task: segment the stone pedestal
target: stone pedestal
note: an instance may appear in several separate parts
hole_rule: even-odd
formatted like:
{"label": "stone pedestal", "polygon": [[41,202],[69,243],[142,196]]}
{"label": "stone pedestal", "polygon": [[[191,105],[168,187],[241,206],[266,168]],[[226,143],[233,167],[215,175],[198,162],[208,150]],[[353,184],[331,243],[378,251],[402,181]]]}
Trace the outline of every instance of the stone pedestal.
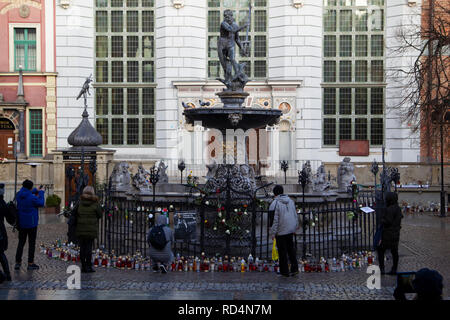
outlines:
{"label": "stone pedestal", "polygon": [[241,108],[245,100],[249,95],[249,94],[250,93],[246,92],[224,91],[222,92],[216,93],[216,94],[224,104],[224,108]]}

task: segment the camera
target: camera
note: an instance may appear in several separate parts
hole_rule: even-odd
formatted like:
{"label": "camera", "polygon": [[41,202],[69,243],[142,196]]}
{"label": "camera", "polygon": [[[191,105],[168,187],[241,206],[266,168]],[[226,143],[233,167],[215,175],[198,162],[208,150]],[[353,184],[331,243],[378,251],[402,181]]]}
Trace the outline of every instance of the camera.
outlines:
{"label": "camera", "polygon": [[404,293],[416,293],[416,290],[414,289],[413,282],[414,278],[415,280],[416,272],[400,272],[398,273],[397,274],[397,289]]}

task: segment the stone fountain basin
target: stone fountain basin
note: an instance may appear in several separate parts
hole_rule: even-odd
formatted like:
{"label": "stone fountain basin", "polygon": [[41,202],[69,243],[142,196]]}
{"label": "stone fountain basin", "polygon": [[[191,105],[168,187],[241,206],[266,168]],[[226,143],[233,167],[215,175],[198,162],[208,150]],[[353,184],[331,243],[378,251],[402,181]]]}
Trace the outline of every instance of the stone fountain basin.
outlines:
{"label": "stone fountain basin", "polygon": [[[262,128],[268,125],[271,126],[277,124],[282,113],[282,110],[271,109],[251,108],[233,107],[219,108],[213,107],[215,108],[194,108],[185,110],[183,114],[186,118],[187,123],[192,124],[195,122],[200,122],[203,127],[222,130],[229,129],[237,129],[239,128],[244,130]],[[229,117],[231,115],[239,115],[243,118],[236,124],[231,121]]]}

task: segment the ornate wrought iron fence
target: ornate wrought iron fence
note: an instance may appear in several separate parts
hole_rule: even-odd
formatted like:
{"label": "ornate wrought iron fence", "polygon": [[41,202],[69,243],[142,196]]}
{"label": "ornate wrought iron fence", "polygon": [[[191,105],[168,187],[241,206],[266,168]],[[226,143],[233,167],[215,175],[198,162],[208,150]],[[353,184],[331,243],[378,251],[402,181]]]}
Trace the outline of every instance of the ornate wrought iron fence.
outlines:
{"label": "ornate wrought iron fence", "polygon": [[[159,201],[142,201],[138,199],[130,199],[108,196],[106,191],[100,191],[105,212],[100,224],[100,235],[97,245],[108,251],[114,250],[116,254],[134,254],[137,250],[146,256],[148,247],[146,240],[146,234],[154,222],[153,207],[168,208],[171,204],[175,213],[182,211],[197,211],[197,231],[195,239],[174,240],[173,247],[174,252],[186,256],[195,256],[203,252],[209,255],[217,255],[247,256],[251,254],[267,261],[271,256],[273,242],[270,233],[271,218],[267,209],[261,208],[256,201],[247,202],[246,213],[235,221],[240,226],[229,233],[224,232],[226,228],[220,227],[214,231],[214,224],[208,223],[217,218],[217,206],[196,203],[195,198],[191,196],[187,196],[183,199]],[[371,250],[373,246],[373,236],[376,224],[376,217],[375,212],[365,213],[359,210],[360,204],[364,206],[374,206],[373,193],[367,192],[359,195],[358,202],[354,202],[349,199],[341,199],[335,202],[315,203],[305,203],[304,208],[301,202],[297,203],[300,228],[295,236],[295,240],[298,256],[302,256],[304,251],[307,256],[320,257],[335,257],[344,253]],[[238,214],[232,210],[227,215],[228,219],[233,219]],[[242,206],[233,204],[230,208]]]}

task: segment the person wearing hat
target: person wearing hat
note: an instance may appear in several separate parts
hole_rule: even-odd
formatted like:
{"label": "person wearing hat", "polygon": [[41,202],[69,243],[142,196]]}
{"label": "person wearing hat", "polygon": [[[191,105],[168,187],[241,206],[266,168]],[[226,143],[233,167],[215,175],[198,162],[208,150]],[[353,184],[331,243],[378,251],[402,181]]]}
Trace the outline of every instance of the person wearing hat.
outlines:
{"label": "person wearing hat", "polygon": [[[414,280],[412,282],[412,287],[416,293],[414,300],[442,300],[443,284],[443,278],[441,274],[435,270],[431,270],[427,268],[423,268],[416,272]],[[396,300],[407,300],[405,296],[405,288],[399,285],[394,291],[394,296]]]}
{"label": "person wearing hat", "polygon": [[8,239],[6,230],[4,222],[5,218],[10,225],[13,225],[15,221],[15,217],[14,213],[10,211],[7,205],[4,200],[5,185],[2,182],[0,185],[0,264],[2,265],[4,276],[7,281],[11,281],[11,276],[10,272],[9,265],[5,252],[8,247]]}
{"label": "person wearing hat", "polygon": [[92,267],[92,249],[94,241],[98,236],[99,222],[102,216],[102,210],[98,198],[95,194],[95,189],[91,186],[86,186],[83,191],[80,197],[80,203],[76,210],[76,219],[75,236],[78,241],[80,248],[80,255],[82,267],[81,272],[84,273],[96,272]]}

